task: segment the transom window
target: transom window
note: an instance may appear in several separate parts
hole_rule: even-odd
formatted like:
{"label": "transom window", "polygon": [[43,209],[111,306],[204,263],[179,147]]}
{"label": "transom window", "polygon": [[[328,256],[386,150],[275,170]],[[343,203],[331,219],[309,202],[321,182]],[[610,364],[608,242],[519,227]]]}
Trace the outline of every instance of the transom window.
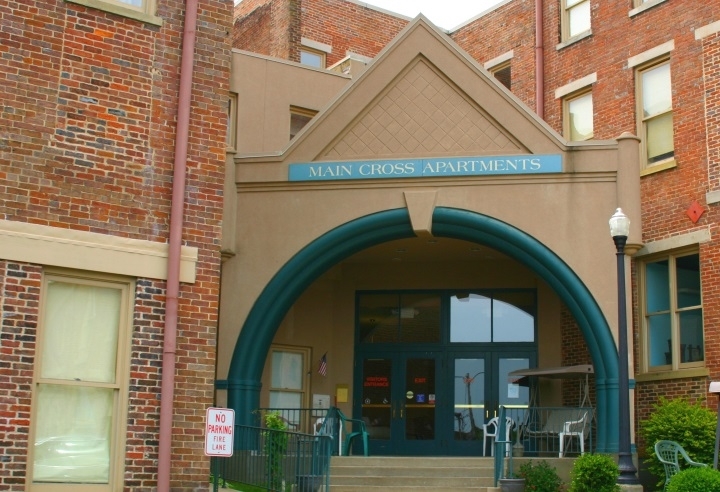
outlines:
{"label": "transom window", "polygon": [[640,68],[637,73],[639,134],[643,142],[644,161],[648,167],[674,158],[674,145],[672,97],[670,63],[667,59],[662,62]]}
{"label": "transom window", "polygon": [[580,141],[592,139],[594,134],[593,119],[593,109],[592,92],[588,91],[583,93],[566,98],[563,105],[564,107],[565,137],[572,141]]}
{"label": "transom window", "polygon": [[674,370],[702,366],[704,358],[703,319],[699,256],[696,252],[672,254],[646,261],[641,268],[643,291],[644,298],[642,304],[645,359],[646,369],[650,371],[659,370]]}
{"label": "transom window", "polygon": [[591,17],[590,0],[562,0],[563,6],[563,17],[562,21],[563,33],[563,40],[569,39],[591,30]]}
{"label": "transom window", "polygon": [[116,490],[122,478],[123,439],[127,395],[127,363],[129,346],[132,282],[106,277],[73,276],[57,273],[45,275],[43,282],[41,317],[33,399],[32,490],[55,490],[73,483],[73,490]]}
{"label": "transom window", "polygon": [[536,296],[533,290],[471,291],[458,292],[363,293],[358,295],[358,323],[360,344],[405,343],[442,343],[447,340],[451,343],[535,342]]}

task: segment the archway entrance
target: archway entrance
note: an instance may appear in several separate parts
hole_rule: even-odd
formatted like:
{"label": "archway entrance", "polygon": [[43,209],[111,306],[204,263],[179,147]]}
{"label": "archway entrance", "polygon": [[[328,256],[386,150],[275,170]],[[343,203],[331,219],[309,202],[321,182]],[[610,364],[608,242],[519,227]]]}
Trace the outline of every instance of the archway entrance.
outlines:
{"label": "archway entrance", "polygon": [[[259,405],[260,380],[266,356],[274,335],[286,312],[312,281],[341,260],[368,247],[396,239],[414,237],[407,209],[395,209],[363,217],[338,227],[315,240],[291,259],[268,283],[247,317],[234,351],[228,375],[228,405],[236,410],[239,423],[252,423],[252,413]],[[458,209],[439,207],[434,210],[432,230],[434,236],[459,239],[486,245],[501,252],[526,266],[551,287],[571,312],[584,337],[595,368],[598,430],[597,451],[612,452],[617,450],[617,359],[615,344],[606,321],[592,295],[576,274],[555,254],[532,237],[508,224],[480,214]]]}

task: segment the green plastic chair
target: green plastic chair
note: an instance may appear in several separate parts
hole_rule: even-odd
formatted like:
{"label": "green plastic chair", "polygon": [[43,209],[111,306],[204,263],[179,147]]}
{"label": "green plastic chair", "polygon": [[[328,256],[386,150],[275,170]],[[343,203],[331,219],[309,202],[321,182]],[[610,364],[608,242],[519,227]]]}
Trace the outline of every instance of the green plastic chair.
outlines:
{"label": "green plastic chair", "polygon": [[[354,439],[359,437],[362,441],[363,451],[364,456],[368,456],[368,434],[365,422],[359,419],[354,419],[346,417],[339,409],[336,409],[343,429],[345,433],[345,437],[343,447],[343,455],[347,456],[350,455],[351,444]],[[349,430],[345,425],[349,424]]]}
{"label": "green plastic chair", "polygon": [[364,456],[368,456],[368,434],[365,422],[359,419],[354,419],[346,417],[341,410],[336,407],[331,407],[328,411],[325,417],[319,419],[316,423],[316,434],[330,435],[337,444],[337,448],[332,453],[341,456],[349,456],[352,444],[355,438],[360,438],[362,442]]}
{"label": "green plastic chair", "polygon": [[666,478],[663,490],[666,490],[670,479],[682,469],[679,460],[680,455],[685,462],[686,466],[703,467],[709,466],[706,464],[696,462],[691,459],[681,445],[675,441],[665,440],[661,440],[656,442],[654,447],[656,455],[664,467]]}

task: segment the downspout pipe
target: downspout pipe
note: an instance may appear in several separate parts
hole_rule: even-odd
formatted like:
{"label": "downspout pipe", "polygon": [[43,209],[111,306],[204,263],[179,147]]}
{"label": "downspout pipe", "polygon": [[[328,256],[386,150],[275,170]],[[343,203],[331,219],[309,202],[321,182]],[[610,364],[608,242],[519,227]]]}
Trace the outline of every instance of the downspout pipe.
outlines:
{"label": "downspout pipe", "polygon": [[536,114],[542,119],[544,119],[544,56],[543,25],[544,20],[543,11],[543,0],[535,0],[535,69],[536,91]]}
{"label": "downspout pipe", "polygon": [[190,109],[198,6],[198,0],[186,0],[185,23],[182,43],[182,47],[178,104],[170,222],[164,333],[161,388],[157,492],[170,492],[170,485],[174,392],[176,365],[176,348],[178,313],[178,300],[180,285],[180,261],[184,213]]}

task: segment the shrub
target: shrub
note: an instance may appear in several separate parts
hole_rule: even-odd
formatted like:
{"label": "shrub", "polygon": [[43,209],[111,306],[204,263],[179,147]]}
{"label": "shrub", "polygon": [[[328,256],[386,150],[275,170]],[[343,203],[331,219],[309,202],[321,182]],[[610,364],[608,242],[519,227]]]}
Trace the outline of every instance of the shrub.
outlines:
{"label": "shrub", "polygon": [[682,471],[672,477],[667,487],[667,492],[694,492],[698,491],[709,492],[720,492],[720,472],[710,467],[694,467]]}
{"label": "shrub", "polygon": [[536,464],[531,461],[525,463],[520,467],[518,475],[525,480],[525,490],[537,492],[558,492],[562,489],[563,484],[555,468],[550,466],[547,462],[543,460]]}
{"label": "shrub", "polygon": [[646,445],[645,452],[647,457],[646,462],[649,471],[658,477],[664,480],[665,472],[662,464],[658,461],[654,451],[654,445],[659,440],[671,440],[679,443],[693,460],[702,463],[712,463],[714,459],[716,414],[699,403],[691,404],[688,400],[681,398],[669,400],[661,397],[658,403],[653,406],[653,411],[647,419],[640,422],[639,427],[639,433],[644,438]]}
{"label": "shrub", "polygon": [[571,473],[571,483],[570,492],[615,492],[621,490],[616,483],[619,474],[619,469],[613,458],[607,455],[595,454],[584,454],[577,459],[574,464]]}
{"label": "shrub", "polygon": [[265,443],[268,460],[268,472],[269,488],[276,490],[282,490],[283,470],[283,457],[287,449],[288,443],[288,435],[283,432],[287,429],[286,421],[276,412],[272,412],[265,415],[265,427],[270,430],[264,432],[266,440]]}

